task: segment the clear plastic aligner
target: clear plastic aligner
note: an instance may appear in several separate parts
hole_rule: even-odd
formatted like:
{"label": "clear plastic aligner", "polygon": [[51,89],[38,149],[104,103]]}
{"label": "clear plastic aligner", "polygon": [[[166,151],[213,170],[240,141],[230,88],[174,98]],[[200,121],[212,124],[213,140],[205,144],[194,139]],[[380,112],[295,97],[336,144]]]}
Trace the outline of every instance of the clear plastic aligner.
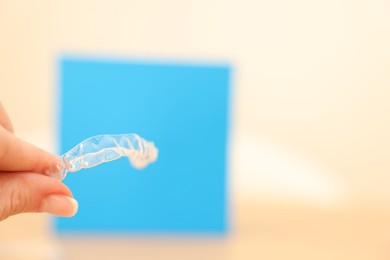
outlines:
{"label": "clear plastic aligner", "polygon": [[120,134],[116,135],[102,135],[94,136],[83,141],[66,153],[62,155],[55,169],[50,170],[50,176],[57,179],[62,180],[65,178],[68,172],[75,172],[85,168],[90,168],[98,165],[102,163],[112,161],[124,156],[128,157],[132,165],[136,168],[140,169],[146,167],[149,163],[153,162],[157,159],[158,151],[152,142],[147,141],[135,134]]}

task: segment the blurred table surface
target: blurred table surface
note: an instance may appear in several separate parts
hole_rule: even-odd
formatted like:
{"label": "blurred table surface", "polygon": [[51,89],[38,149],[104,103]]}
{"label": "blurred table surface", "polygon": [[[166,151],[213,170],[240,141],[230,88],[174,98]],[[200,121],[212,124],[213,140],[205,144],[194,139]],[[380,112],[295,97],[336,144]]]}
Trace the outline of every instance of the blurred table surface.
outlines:
{"label": "blurred table surface", "polygon": [[296,203],[276,203],[246,200],[237,202],[232,207],[231,229],[226,236],[174,235],[142,235],[138,236],[92,235],[70,235],[58,237],[53,234],[47,224],[49,217],[36,214],[26,214],[8,219],[0,224],[0,259],[355,259],[390,259],[390,209],[382,206],[330,207],[321,207],[317,205],[300,205]]}

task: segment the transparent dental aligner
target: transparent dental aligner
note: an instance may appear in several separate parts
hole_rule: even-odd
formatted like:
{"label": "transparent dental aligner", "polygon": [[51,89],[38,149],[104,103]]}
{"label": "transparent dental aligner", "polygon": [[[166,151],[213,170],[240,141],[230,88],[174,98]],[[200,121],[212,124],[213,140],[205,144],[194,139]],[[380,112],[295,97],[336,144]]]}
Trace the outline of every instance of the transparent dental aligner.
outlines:
{"label": "transparent dental aligner", "polygon": [[149,163],[153,162],[157,159],[158,151],[152,142],[147,141],[135,134],[119,134],[115,135],[98,135],[87,139],[80,143],[60,157],[60,161],[54,170],[49,170],[50,176],[57,179],[62,180],[65,178],[68,172],[75,172],[85,168],[90,168],[98,165],[102,163],[118,159],[123,156],[128,157],[132,165],[136,168],[140,169],[146,167]]}

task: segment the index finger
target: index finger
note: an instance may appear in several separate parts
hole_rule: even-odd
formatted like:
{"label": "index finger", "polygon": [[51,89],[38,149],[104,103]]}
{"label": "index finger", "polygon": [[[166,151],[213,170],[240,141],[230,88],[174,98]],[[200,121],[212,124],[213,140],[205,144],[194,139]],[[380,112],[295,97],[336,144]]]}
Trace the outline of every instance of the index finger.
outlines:
{"label": "index finger", "polygon": [[13,126],[9,117],[1,102],[0,103],[0,125],[4,127],[4,128],[10,132],[13,132]]}
{"label": "index finger", "polygon": [[2,127],[0,125],[0,171],[28,171],[40,173],[44,173],[45,169],[49,169],[53,167],[58,163],[59,157],[43,150],[35,146],[20,139]]}

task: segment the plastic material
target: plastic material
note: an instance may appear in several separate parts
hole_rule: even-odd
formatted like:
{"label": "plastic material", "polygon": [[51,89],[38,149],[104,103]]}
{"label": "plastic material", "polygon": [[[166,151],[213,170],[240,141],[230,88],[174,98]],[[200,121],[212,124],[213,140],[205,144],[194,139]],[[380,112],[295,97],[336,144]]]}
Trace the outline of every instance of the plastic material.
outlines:
{"label": "plastic material", "polygon": [[102,163],[118,159],[123,156],[128,157],[133,167],[140,169],[146,167],[149,163],[153,162],[157,159],[158,151],[152,142],[147,141],[135,134],[120,134],[116,135],[102,135],[94,136],[85,140],[61,156],[55,169],[49,170],[50,176],[59,180],[63,180],[66,176],[68,172],[75,172],[85,168],[90,168],[98,165]]}

